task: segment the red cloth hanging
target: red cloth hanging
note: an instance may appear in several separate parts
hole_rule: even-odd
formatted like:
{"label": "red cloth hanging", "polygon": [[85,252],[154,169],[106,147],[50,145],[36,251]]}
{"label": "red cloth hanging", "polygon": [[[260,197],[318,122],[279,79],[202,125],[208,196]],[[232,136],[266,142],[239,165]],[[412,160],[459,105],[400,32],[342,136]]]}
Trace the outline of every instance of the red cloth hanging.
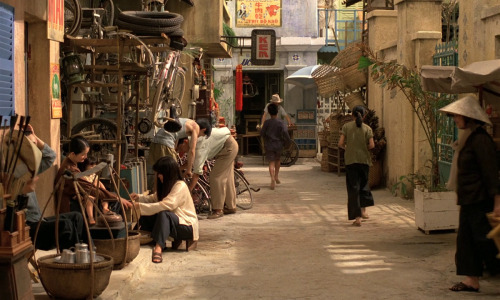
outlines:
{"label": "red cloth hanging", "polygon": [[240,63],[236,68],[236,81],[235,85],[236,89],[235,97],[236,95],[235,104],[235,110],[238,111],[242,111],[243,107],[243,82],[242,77],[243,79],[242,72],[242,66]]}

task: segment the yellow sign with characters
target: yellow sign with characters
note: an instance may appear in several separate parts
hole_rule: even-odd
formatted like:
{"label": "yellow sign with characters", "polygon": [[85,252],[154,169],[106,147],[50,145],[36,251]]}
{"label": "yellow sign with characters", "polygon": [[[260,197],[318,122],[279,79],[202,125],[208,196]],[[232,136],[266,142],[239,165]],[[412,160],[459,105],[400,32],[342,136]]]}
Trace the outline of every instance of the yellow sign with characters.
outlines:
{"label": "yellow sign with characters", "polygon": [[282,27],[282,0],[236,0],[236,27]]}

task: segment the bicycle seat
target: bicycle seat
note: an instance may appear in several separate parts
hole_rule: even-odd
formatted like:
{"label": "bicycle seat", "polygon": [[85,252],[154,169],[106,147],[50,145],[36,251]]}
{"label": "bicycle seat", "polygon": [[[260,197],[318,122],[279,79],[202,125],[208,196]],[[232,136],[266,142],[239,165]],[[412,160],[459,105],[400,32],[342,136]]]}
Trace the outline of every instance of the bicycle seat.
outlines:
{"label": "bicycle seat", "polygon": [[169,46],[174,49],[182,51],[187,44],[188,44],[187,40],[184,37],[180,36],[173,36],[171,37],[170,38],[170,42]]}

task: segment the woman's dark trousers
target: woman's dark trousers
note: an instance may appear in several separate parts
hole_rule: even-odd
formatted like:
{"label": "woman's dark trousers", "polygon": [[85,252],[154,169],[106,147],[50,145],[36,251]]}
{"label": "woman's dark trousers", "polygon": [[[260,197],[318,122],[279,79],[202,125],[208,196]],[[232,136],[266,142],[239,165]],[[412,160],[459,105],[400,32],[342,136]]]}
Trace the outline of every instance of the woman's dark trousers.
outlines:
{"label": "woman's dark trousers", "polygon": [[369,166],[365,164],[360,164],[357,163],[353,164],[346,165],[346,182],[348,197],[348,219],[351,220],[361,217],[361,208],[375,205],[374,204],[374,200],[371,192],[369,186],[368,178],[369,170]]}
{"label": "woman's dark trousers", "polygon": [[156,243],[160,245],[162,249],[165,248],[165,244],[169,236],[176,240],[188,240],[193,239],[193,232],[192,226],[180,225],[178,216],[174,213],[169,211],[162,211],[155,215],[149,216],[141,216],[140,221],[141,229],[148,231],[151,231],[151,236]]}

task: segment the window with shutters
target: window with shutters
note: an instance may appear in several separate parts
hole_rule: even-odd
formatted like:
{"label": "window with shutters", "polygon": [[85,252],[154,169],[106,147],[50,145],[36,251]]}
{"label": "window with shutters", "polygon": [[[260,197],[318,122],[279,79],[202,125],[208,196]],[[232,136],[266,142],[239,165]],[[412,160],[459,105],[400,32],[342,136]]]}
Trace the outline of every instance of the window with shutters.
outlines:
{"label": "window with shutters", "polygon": [[0,2],[0,115],[5,116],[10,116],[14,114],[14,37],[14,8]]}

